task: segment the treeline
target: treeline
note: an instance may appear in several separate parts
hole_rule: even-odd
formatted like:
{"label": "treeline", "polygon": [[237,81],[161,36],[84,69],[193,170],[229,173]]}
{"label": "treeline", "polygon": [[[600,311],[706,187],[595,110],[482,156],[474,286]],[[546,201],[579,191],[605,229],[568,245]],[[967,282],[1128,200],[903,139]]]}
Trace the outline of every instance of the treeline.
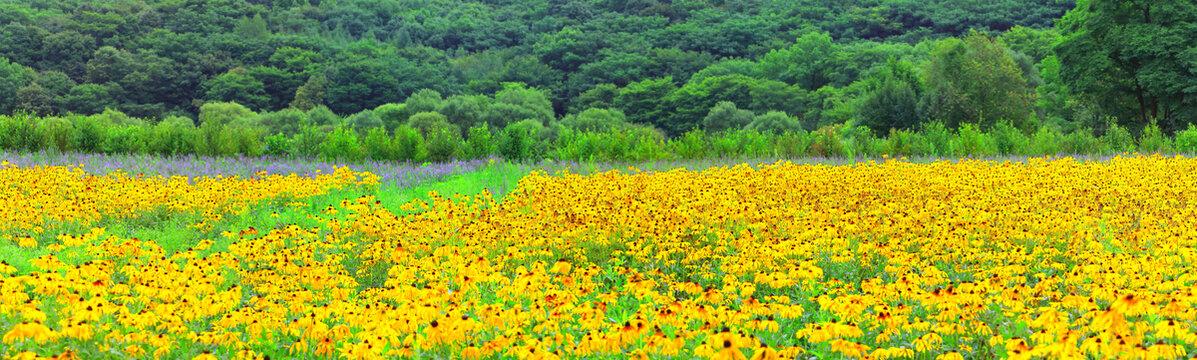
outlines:
{"label": "treeline", "polygon": [[[1073,0],[927,2],[903,0],[789,1],[700,0],[573,0],[561,1],[391,0],[387,1],[255,0],[48,1],[0,0],[0,74],[0,114],[21,110],[43,114],[96,114],[109,107],[140,118],[192,117],[205,102],[236,102],[261,112],[326,105],[337,114],[346,115],[402,101],[424,88],[447,95],[494,94],[507,82],[520,82],[547,92],[557,118],[587,107],[579,97],[598,86],[624,87],[631,83],[668,78],[673,86],[684,87],[699,72],[718,75],[743,72],[742,62],[789,48],[797,37],[816,32],[838,40],[837,47],[824,46],[805,56],[817,56],[821,70],[783,69],[779,72],[745,73],[755,79],[781,81],[813,93],[823,86],[844,87],[890,56],[918,58],[937,39],[964,34],[970,29],[999,33],[1018,26],[1042,30],[1074,6]],[[771,57],[779,61],[805,61],[810,59]],[[710,106],[691,109],[704,114]]]}
{"label": "treeline", "polygon": [[1064,133],[1106,134],[1114,123],[1139,138],[1151,127],[1170,135],[1197,121],[1197,67],[1192,66],[1192,49],[1197,47],[1197,9],[1190,0],[1130,1],[911,1],[907,0],[783,1],[705,0],[591,0],[545,1],[403,0],[357,1],[279,0],[0,1],[0,113],[24,112],[69,118],[71,114],[96,114],[112,109],[136,118],[207,125],[205,106],[238,103],[253,116],[239,116],[240,127],[264,129],[262,136],[296,137],[302,127],[329,133],[339,126],[359,130],[382,126],[392,135],[400,125],[446,121],[465,139],[472,127],[483,127],[495,134],[512,124],[545,129],[544,142],[558,129],[612,115],[672,140],[696,129],[715,134],[727,130],[810,132],[829,127],[868,128],[879,138],[894,130],[923,133],[925,124],[940,123],[953,132],[967,125],[988,133],[1004,123],[1029,137],[1045,127]]}
{"label": "treeline", "polygon": [[[500,129],[477,126],[460,131],[441,117],[422,115],[388,129],[385,125],[356,131],[351,119],[340,119],[322,107],[305,114],[310,117],[324,117],[334,125],[304,124],[292,136],[281,132],[266,137],[266,130],[249,124],[272,114],[256,115],[236,103],[207,104],[201,114],[205,121],[197,128],[188,118],[174,117],[154,124],[111,110],[94,116],[34,117],[26,115],[0,116],[0,149],[23,151],[74,151],[115,154],[204,155],[218,156],[257,155],[318,158],[352,162],[366,160],[416,162],[482,158],[496,156],[515,161],[549,159],[588,161],[638,161],[724,157],[839,157],[844,158],[897,156],[971,157],[1005,155],[1039,156],[1065,154],[1115,154],[1129,152],[1197,154],[1197,127],[1192,126],[1169,137],[1153,124],[1137,139],[1127,129],[1112,123],[1101,136],[1089,131],[1062,132],[1058,127],[1042,127],[1028,135],[1007,122],[997,123],[990,131],[983,131],[973,124],[964,124],[954,131],[941,122],[921,124],[921,131],[893,130],[878,137],[866,126],[831,125],[814,130],[733,129],[711,132],[696,128],[672,139],[649,127],[625,123],[620,111],[587,111],[570,127],[544,128],[532,122],[517,122]],[[753,124],[780,121],[776,112],[755,117]]]}

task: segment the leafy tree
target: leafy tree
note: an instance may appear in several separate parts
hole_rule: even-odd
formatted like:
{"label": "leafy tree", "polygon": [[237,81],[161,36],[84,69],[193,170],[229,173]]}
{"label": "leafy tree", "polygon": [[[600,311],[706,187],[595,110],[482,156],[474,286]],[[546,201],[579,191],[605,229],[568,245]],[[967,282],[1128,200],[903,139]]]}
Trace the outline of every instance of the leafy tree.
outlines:
{"label": "leafy tree", "polygon": [[328,83],[328,79],[322,74],[315,74],[308,78],[304,85],[297,89],[293,100],[290,104],[291,106],[304,111],[308,111],[324,104]]}
{"label": "leafy tree", "polygon": [[102,112],[105,108],[115,108],[117,105],[107,86],[96,84],[83,84],[72,87],[63,98],[64,107],[67,111],[79,114],[94,114]]}
{"label": "leafy tree", "polygon": [[393,132],[396,128],[404,123],[408,120],[408,114],[405,104],[399,104],[388,103],[379,106],[373,110],[373,113],[378,116],[386,129]]}
{"label": "leafy tree", "polygon": [[590,108],[576,115],[570,115],[565,117],[561,122],[562,125],[568,128],[585,131],[600,132],[609,132],[626,126],[626,116],[620,111],[616,109],[606,109]]}
{"label": "leafy tree", "polygon": [[1026,131],[1031,131],[1035,98],[1034,93],[1026,87],[1021,71],[1010,57],[1004,45],[985,35],[975,32],[962,39],[950,39],[942,41],[937,45],[927,71],[928,90],[924,96],[923,103],[929,117],[945,122],[946,126],[953,129],[964,123],[979,124],[982,129],[987,129],[999,121],[1009,120],[1017,127]]}
{"label": "leafy tree", "polygon": [[856,116],[860,123],[869,127],[877,134],[888,134],[890,129],[906,130],[913,127],[922,122],[922,118],[919,113],[918,104],[923,92],[923,83],[914,69],[914,65],[908,62],[891,59],[883,69],[869,79],[871,90],[856,108]]}
{"label": "leafy tree", "polygon": [[1158,119],[1161,127],[1175,130],[1197,119],[1197,67],[1193,66],[1197,44],[1197,28],[1192,25],[1197,13],[1197,4],[1186,0],[1135,1],[1125,0],[1080,0],[1074,10],[1068,12],[1058,24],[1063,38],[1054,49],[1060,61],[1060,77],[1076,94],[1122,120],[1136,129],[1146,127],[1152,119]]}
{"label": "leafy tree", "polygon": [[36,82],[33,82],[17,91],[16,106],[17,110],[33,114],[44,115],[49,115],[53,113],[53,95],[45,88]]}
{"label": "leafy tree", "polygon": [[812,32],[800,36],[794,45],[787,49],[774,50],[765,55],[760,62],[760,72],[763,77],[797,85],[808,90],[814,90],[822,87],[830,82],[829,76],[826,72],[837,48],[829,34],[825,32]]}
{"label": "leafy tree", "polygon": [[0,113],[11,113],[16,105],[18,91],[33,81],[35,74],[32,69],[11,62],[6,58],[0,58]]}
{"label": "leafy tree", "polygon": [[644,80],[630,84],[620,90],[619,96],[615,99],[614,106],[628,115],[628,120],[633,123],[649,124],[662,129],[671,134],[678,133],[684,131],[683,126],[666,122],[667,115],[672,112],[669,102],[662,100],[667,99],[678,89],[670,77],[665,78]]}
{"label": "leafy tree", "polygon": [[448,122],[457,126],[462,129],[468,129],[477,125],[481,122],[485,115],[489,100],[487,97],[478,95],[456,95],[450,97],[441,103],[436,111],[444,115]]}
{"label": "leafy tree", "polygon": [[437,91],[430,89],[422,89],[409,96],[404,103],[407,114],[414,114],[424,112],[434,112],[439,108],[443,100],[442,95]]}
{"label": "leafy tree", "polygon": [[345,123],[351,128],[363,134],[372,129],[381,128],[385,128],[384,123],[380,116],[369,110],[364,110],[346,118]]}
{"label": "leafy tree", "polygon": [[755,116],[751,111],[737,109],[735,103],[727,101],[723,101],[718,103],[710,110],[708,114],[703,120],[703,128],[709,133],[721,132],[727,130],[737,130],[741,129],[753,121]]}
{"label": "leafy tree", "polygon": [[206,89],[205,100],[220,102],[235,102],[256,109],[266,109],[271,99],[266,93],[262,82],[249,75],[244,68],[235,68],[204,83]]}
{"label": "leafy tree", "polygon": [[801,124],[798,120],[790,116],[783,112],[775,111],[771,111],[765,114],[756,116],[744,129],[765,133],[783,134],[788,131],[798,131],[802,129]]}

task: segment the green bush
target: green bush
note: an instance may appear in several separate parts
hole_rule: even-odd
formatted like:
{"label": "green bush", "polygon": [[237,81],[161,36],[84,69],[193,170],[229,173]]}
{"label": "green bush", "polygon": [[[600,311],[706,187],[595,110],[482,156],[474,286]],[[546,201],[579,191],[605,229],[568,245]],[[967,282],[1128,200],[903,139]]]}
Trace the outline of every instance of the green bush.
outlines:
{"label": "green bush", "polygon": [[923,135],[930,151],[928,155],[939,156],[950,156],[954,155],[954,151],[952,144],[953,135],[949,129],[941,122],[936,121],[922,125]]}
{"label": "green bush", "polygon": [[266,155],[279,157],[291,155],[294,153],[293,143],[295,138],[290,137],[283,133],[277,133],[270,136],[265,139],[265,147],[262,154]]}
{"label": "green bush", "polygon": [[1154,120],[1144,130],[1139,142],[1139,150],[1145,153],[1157,153],[1155,152],[1165,153],[1171,151],[1172,144],[1170,139],[1165,136]]}
{"label": "green bush", "polygon": [[461,138],[459,130],[457,130],[455,125],[439,128],[433,130],[426,139],[427,157],[429,161],[441,162],[455,159],[460,157],[459,147],[463,142]]}
{"label": "green bush", "polygon": [[463,158],[472,159],[477,159],[489,157],[494,151],[493,137],[491,131],[485,126],[473,126],[469,128],[467,138],[462,147],[462,154]]}
{"label": "green bush", "polygon": [[359,141],[355,131],[342,127],[337,127],[325,137],[323,142],[320,145],[320,156],[326,159],[348,161],[362,161],[365,157],[365,152]]}
{"label": "green bush", "polygon": [[1136,146],[1134,139],[1128,130],[1124,127],[1119,126],[1115,123],[1111,123],[1105,134],[1100,139],[1105,148],[1111,153],[1118,154],[1134,151]]}
{"label": "green bush", "polygon": [[1055,155],[1061,153],[1062,148],[1061,143],[1063,136],[1059,133],[1057,128],[1050,126],[1043,126],[1031,136],[1028,148],[1028,155],[1035,156],[1040,156]]}
{"label": "green bush", "polygon": [[499,137],[497,147],[497,153],[505,159],[512,161],[523,161],[536,159],[541,152],[540,149],[538,129],[530,123],[522,121],[510,124],[504,128]]}
{"label": "green bush", "polygon": [[779,156],[790,157],[797,157],[806,156],[813,141],[813,137],[807,131],[800,129],[796,129],[783,132],[775,138],[776,140],[774,148],[775,153]]}
{"label": "green bush", "polygon": [[70,151],[74,149],[74,130],[71,121],[67,119],[56,117],[42,118],[38,123],[37,128],[39,141],[37,145],[37,148],[55,151]]}
{"label": "green bush", "polygon": [[708,146],[705,131],[698,129],[694,129],[683,134],[680,138],[670,139],[668,143],[670,150],[678,156],[684,159],[694,159],[703,158],[708,155]]}
{"label": "green bush", "polygon": [[416,129],[406,125],[402,125],[397,127],[394,133],[394,159],[398,161],[415,162],[422,162],[428,154],[424,143],[424,139]]}
{"label": "green bush", "polygon": [[1006,155],[1016,155],[1025,154],[1029,145],[1030,139],[1011,123],[1007,121],[1003,121],[996,124],[990,133],[992,137],[995,149],[997,154]]}
{"label": "green bush", "polygon": [[1174,151],[1190,155],[1197,154],[1197,127],[1190,123],[1186,130],[1177,131],[1174,135],[1174,140],[1173,147]]}
{"label": "green bush", "polygon": [[1104,146],[1098,138],[1094,136],[1091,129],[1085,128],[1080,128],[1065,135],[1060,149],[1065,153],[1070,154],[1095,154],[1101,152]]}
{"label": "green bush", "polygon": [[394,142],[392,137],[388,134],[386,129],[380,126],[369,130],[363,139],[363,143],[366,153],[366,157],[375,160],[394,160]]}
{"label": "green bush", "polygon": [[996,147],[990,135],[981,131],[977,125],[969,123],[961,124],[955,148],[955,154],[965,156],[986,156],[993,155],[997,153]]}

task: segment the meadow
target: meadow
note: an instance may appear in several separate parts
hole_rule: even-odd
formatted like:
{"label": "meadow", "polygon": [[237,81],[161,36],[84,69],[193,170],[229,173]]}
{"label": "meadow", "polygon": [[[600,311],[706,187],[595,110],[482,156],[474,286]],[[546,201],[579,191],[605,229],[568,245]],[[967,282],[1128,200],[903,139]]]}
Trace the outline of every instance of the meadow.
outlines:
{"label": "meadow", "polygon": [[1133,154],[1091,158],[892,159],[723,159],[683,162],[594,164],[572,162],[512,163],[492,158],[445,164],[337,163],[289,159],[109,156],[5,153],[0,179],[0,357],[23,359],[66,358],[242,359],[289,358],[713,359],[854,358],[887,359],[1184,358],[1196,355],[1197,205],[1190,190],[1197,179],[1197,159]]}

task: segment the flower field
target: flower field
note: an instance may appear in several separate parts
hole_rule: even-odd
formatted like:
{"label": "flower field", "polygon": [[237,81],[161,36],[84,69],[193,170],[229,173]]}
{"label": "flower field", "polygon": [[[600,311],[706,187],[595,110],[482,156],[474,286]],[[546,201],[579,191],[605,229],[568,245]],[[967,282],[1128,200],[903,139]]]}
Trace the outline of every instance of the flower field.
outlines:
{"label": "flower field", "polygon": [[[839,166],[786,163],[647,173],[631,168],[588,175],[533,172],[505,197],[428,194],[431,200],[386,205],[373,194],[345,190],[377,183],[375,175],[342,170],[325,177],[265,176],[200,180],[85,175],[64,167],[0,168],[0,202],[21,210],[3,214],[7,229],[28,232],[0,239],[7,246],[49,248],[44,256],[0,260],[0,356],[8,358],[135,358],[188,359],[329,358],[688,359],[869,358],[873,359],[1112,358],[1173,359],[1197,356],[1197,178],[1197,159],[1136,156],[1097,161],[1062,159],[912,163],[896,160]],[[103,228],[49,236],[34,231],[46,223],[129,215],[124,209],[164,208],[171,211],[243,212],[286,193],[305,222],[267,224],[213,233],[200,224],[177,231],[196,234],[190,246],[171,252],[152,239],[116,235]],[[323,207],[304,207],[305,196],[352,194]],[[88,186],[97,194],[79,198]]]}

